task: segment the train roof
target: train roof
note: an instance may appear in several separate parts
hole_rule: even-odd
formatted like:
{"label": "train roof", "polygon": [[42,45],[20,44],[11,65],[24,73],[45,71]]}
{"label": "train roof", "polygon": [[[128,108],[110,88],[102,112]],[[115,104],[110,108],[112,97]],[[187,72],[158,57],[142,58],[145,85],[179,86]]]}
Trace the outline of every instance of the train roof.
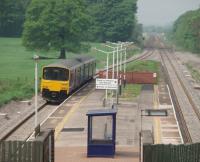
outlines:
{"label": "train roof", "polygon": [[90,56],[82,55],[78,55],[73,58],[71,59],[65,59],[58,61],[60,62],[55,63],[45,66],[46,67],[61,67],[65,68],[72,69],[79,66],[83,64],[85,64],[92,61],[96,61],[94,60],[96,59]]}

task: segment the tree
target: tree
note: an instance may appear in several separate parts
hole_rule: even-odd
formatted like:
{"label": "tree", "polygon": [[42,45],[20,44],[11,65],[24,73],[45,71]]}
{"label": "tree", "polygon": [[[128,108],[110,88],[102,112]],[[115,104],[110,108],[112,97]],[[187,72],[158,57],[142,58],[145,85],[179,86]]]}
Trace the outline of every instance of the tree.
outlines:
{"label": "tree", "polygon": [[93,37],[90,38],[94,38],[99,40],[100,41],[125,41],[130,40],[135,28],[137,27],[137,21],[135,15],[137,11],[137,0],[86,0],[88,1],[89,11],[91,14],[93,22],[92,26],[90,28],[90,32]]}
{"label": "tree", "polygon": [[175,22],[173,28],[173,33],[172,31],[173,36],[173,40],[174,38],[176,44],[192,52],[200,52],[200,45],[199,47],[200,41],[200,9],[196,9],[198,10],[190,11],[189,11],[180,16]]}
{"label": "tree", "polygon": [[88,30],[89,24],[89,17],[86,11],[86,7],[83,0],[32,0],[32,1],[27,10],[26,17],[23,34],[23,45],[29,49],[35,49],[44,50],[55,49],[60,50],[60,58],[66,58],[65,54],[66,50],[71,51],[76,51],[80,49],[81,45],[81,41],[85,39]]}

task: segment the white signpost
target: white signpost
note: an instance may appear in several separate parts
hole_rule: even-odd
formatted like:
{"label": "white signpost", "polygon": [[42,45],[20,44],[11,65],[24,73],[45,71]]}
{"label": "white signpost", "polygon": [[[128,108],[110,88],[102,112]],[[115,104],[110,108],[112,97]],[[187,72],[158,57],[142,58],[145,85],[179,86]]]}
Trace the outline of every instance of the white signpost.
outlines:
{"label": "white signpost", "polygon": [[117,90],[118,88],[118,80],[116,79],[101,79],[97,78],[96,81],[96,89],[104,89]]}

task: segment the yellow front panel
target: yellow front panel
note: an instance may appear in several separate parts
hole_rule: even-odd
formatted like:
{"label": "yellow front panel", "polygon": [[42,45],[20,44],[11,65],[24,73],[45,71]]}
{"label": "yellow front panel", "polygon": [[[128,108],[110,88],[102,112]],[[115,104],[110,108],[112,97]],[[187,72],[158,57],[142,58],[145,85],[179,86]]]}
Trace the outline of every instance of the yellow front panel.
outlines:
{"label": "yellow front panel", "polygon": [[44,89],[48,89],[50,91],[57,91],[66,90],[68,94],[69,92],[69,81],[61,81],[47,80],[42,79],[41,84],[41,92],[43,88]]}

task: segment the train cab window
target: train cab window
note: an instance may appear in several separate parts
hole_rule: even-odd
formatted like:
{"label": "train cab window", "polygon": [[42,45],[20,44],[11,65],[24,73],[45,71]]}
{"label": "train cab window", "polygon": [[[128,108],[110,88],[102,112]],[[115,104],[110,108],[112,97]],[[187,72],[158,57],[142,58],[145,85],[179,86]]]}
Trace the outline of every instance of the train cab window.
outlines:
{"label": "train cab window", "polygon": [[55,67],[46,67],[45,69],[44,67],[43,74],[43,78],[46,80],[52,80],[65,81],[69,80],[69,70],[67,69]]}

